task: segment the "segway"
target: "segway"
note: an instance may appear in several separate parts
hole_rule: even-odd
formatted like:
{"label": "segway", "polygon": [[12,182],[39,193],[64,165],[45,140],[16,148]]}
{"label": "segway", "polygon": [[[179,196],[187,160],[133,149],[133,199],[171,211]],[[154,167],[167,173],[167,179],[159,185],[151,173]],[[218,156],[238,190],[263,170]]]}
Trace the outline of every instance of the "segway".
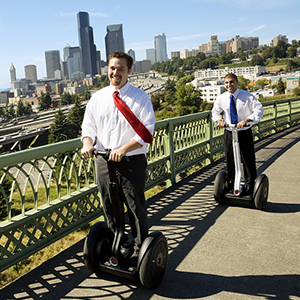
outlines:
{"label": "segway", "polygon": [[[166,238],[161,232],[157,231],[150,233],[142,243],[138,256],[136,265],[130,264],[130,257],[133,252],[133,248],[129,249],[124,248],[121,244],[124,236],[125,226],[123,208],[123,204],[120,200],[118,182],[116,176],[115,162],[109,160],[110,150],[102,152],[98,150],[95,154],[104,156],[107,162],[110,179],[110,193],[112,201],[112,205],[116,222],[115,227],[115,232],[112,232],[107,226],[105,222],[98,222],[93,225],[85,239],[83,251],[85,265],[90,271],[99,275],[104,272],[132,279],[140,280],[143,286],[150,289],[157,287],[160,283],[164,275],[168,260],[168,246]],[[125,158],[130,161],[130,156]]]}
{"label": "segway", "polygon": [[229,187],[227,172],[224,170],[219,171],[215,179],[214,186],[214,198],[217,203],[222,204],[227,200],[241,202],[254,203],[256,208],[262,210],[266,205],[268,196],[269,188],[269,183],[268,178],[265,174],[261,174],[256,178],[254,183],[253,192],[247,192],[246,183],[242,179],[242,167],[241,160],[239,143],[238,138],[238,131],[236,125],[230,124],[232,125],[225,125],[231,127],[232,131],[232,136],[233,150],[235,169],[235,175],[234,186],[233,190],[230,190]]}

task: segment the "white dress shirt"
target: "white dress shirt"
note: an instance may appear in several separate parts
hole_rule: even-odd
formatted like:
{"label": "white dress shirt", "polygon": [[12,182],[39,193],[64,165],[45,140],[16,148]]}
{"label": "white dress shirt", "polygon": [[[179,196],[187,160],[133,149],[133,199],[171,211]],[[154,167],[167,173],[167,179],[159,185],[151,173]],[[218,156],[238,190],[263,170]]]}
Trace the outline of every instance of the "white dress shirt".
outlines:
{"label": "white dress shirt", "polygon": [[[254,123],[258,123],[263,116],[264,112],[263,107],[260,101],[250,93],[244,90],[237,89],[233,95],[236,105],[238,118],[238,122],[239,122],[247,118],[251,120],[250,126]],[[220,95],[215,102],[212,111],[212,119],[215,123],[218,120],[222,120],[222,116],[221,113],[224,112],[224,122],[227,124],[231,124],[230,109],[230,93],[227,91]],[[249,127],[244,127],[238,130],[245,130],[249,128]],[[231,130],[229,126],[226,130]]]}
{"label": "white dress shirt", "polygon": [[[114,86],[110,85],[100,90],[93,95],[87,104],[82,125],[82,138],[87,137],[91,138],[94,144],[96,138],[96,143],[95,148],[102,151],[106,149],[116,150],[126,144],[131,140],[134,139],[143,146],[126,154],[128,156],[146,153],[148,150],[147,145],[135,131],[115,105],[113,98],[113,94],[116,90]],[[127,105],[135,115],[144,125],[149,130],[151,134],[153,134],[155,123],[155,117],[151,100],[148,94],[140,89],[131,85],[128,81],[119,91],[119,96]]]}

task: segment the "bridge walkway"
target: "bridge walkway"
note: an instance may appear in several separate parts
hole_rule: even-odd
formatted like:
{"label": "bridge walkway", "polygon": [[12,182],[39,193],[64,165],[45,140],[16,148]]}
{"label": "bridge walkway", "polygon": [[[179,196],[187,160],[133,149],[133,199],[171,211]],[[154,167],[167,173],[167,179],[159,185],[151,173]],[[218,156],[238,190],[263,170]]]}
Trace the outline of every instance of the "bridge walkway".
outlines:
{"label": "bridge walkway", "polygon": [[83,241],[79,242],[0,290],[0,299],[39,299],[64,300],[103,299],[107,300],[124,299],[207,299],[211,300],[220,299],[268,299],[293,300],[300,299],[300,158],[300,126],[296,126],[262,140],[255,144],[258,173],[264,173],[269,177],[270,187],[268,204],[263,212],[246,205],[230,203],[218,206],[213,199],[213,183],[217,172],[226,166],[224,160],[220,160],[179,182],[175,185],[149,200],[148,212],[151,230],[161,230],[168,239],[169,249],[169,262],[164,279],[159,287],[153,290],[147,290],[137,282],[104,273],[99,279],[84,267],[82,253]]}

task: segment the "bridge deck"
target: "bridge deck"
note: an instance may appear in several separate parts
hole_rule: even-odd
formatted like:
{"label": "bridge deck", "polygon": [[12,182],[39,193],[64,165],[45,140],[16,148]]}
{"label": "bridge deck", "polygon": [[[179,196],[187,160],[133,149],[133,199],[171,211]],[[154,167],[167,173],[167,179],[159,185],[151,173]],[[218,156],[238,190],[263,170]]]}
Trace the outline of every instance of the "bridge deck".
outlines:
{"label": "bridge deck", "polygon": [[225,166],[223,159],[187,178],[151,199],[148,208],[151,230],[161,230],[168,239],[170,256],[167,271],[161,284],[156,290],[147,290],[137,282],[105,274],[100,279],[89,273],[82,262],[82,241],[0,290],[1,299],[113,299],[266,299],[300,299],[300,182],[300,125],[263,140],[256,144],[256,159],[259,173],[264,173],[269,177],[270,185],[269,200],[266,208],[263,212],[250,207],[235,204],[217,205],[213,198],[213,183],[216,173]]}

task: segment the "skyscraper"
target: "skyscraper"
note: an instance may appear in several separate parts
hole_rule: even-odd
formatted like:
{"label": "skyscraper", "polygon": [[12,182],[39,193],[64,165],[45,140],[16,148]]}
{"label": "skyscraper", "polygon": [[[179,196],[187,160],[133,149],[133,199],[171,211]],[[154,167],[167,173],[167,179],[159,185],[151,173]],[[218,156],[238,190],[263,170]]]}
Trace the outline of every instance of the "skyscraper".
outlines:
{"label": "skyscraper", "polygon": [[128,50],[128,55],[130,55],[133,59],[134,63],[135,61],[135,51],[131,49]]}
{"label": "skyscraper", "polygon": [[156,50],[152,48],[153,49],[146,49],[146,56],[147,60],[150,60],[151,61],[151,65],[153,65],[156,61]]}
{"label": "skyscraper", "polygon": [[164,33],[159,34],[155,35],[154,39],[154,43],[156,52],[156,62],[160,62],[167,61],[167,50],[166,41],[166,37]]}
{"label": "skyscraper", "polygon": [[67,68],[67,78],[71,79],[72,75],[72,74],[77,73],[77,76],[81,69],[81,65],[80,48],[78,47],[71,47],[68,43],[67,46],[63,49],[64,53],[64,61],[66,62]]}
{"label": "skyscraper", "polygon": [[86,12],[79,12],[77,15],[79,42],[81,53],[81,68],[82,72],[86,75],[93,76],[97,73],[96,58],[96,46],[94,43],[93,33],[93,29],[89,23],[89,14]]}
{"label": "skyscraper", "polygon": [[25,77],[27,80],[31,80],[32,84],[33,83],[37,82],[37,70],[35,65],[26,65],[24,68],[25,73]]}
{"label": "skyscraper", "polygon": [[124,52],[124,42],[123,35],[122,24],[119,24],[115,25],[111,25],[107,26],[107,33],[105,37],[106,55],[107,60],[108,62],[108,57],[110,54],[115,52],[118,51]]}
{"label": "skyscraper", "polygon": [[14,63],[11,63],[10,72],[11,82],[13,82],[17,80],[16,77],[16,70],[13,64]]}
{"label": "skyscraper", "polygon": [[46,66],[47,76],[48,79],[52,79],[55,78],[55,71],[59,70],[60,71],[61,71],[60,56],[59,50],[53,50],[51,51],[45,51]]}

